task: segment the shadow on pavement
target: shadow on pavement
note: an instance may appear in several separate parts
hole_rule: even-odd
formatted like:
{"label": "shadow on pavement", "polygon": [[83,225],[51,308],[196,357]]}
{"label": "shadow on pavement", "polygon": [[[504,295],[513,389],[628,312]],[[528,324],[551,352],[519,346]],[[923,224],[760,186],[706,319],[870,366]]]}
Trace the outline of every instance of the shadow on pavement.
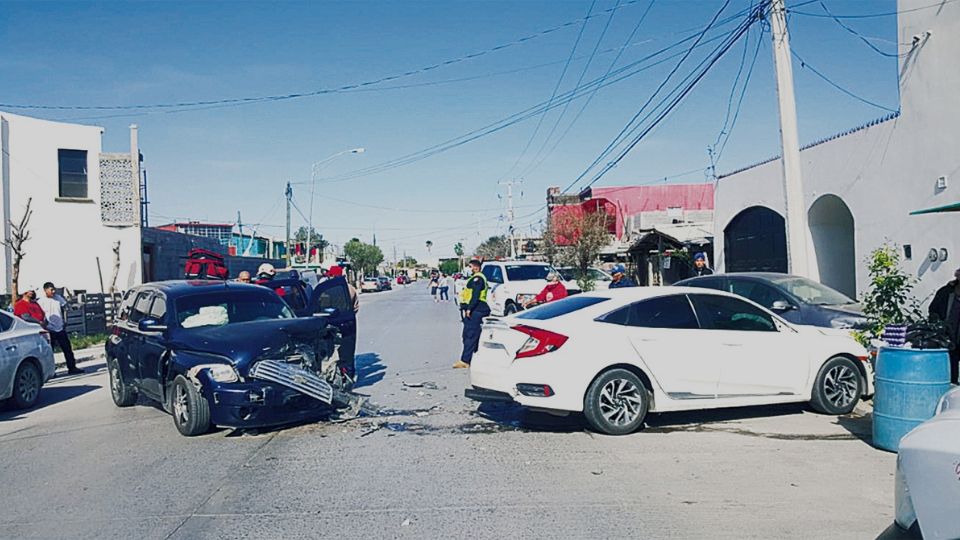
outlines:
{"label": "shadow on pavement", "polygon": [[894,522],[890,526],[877,536],[875,540],[922,540],[922,536],[916,523],[911,529],[906,531],[897,526]]}
{"label": "shadow on pavement", "polygon": [[567,416],[557,416],[546,413],[532,411],[515,404],[488,402],[483,402],[473,414],[482,418],[496,422],[501,430],[527,430],[560,433],[569,433],[583,431],[585,427],[585,422],[581,414],[571,414]]}
{"label": "shadow on pavement", "polygon": [[873,446],[872,431],[872,412],[865,415],[856,415],[854,414],[838,417],[836,424],[841,426],[858,439],[869,445]]}
{"label": "shadow on pavement", "polygon": [[31,412],[75,398],[101,388],[99,386],[87,385],[72,385],[70,386],[45,386],[41,389],[38,401],[32,408],[15,410],[9,409],[10,405],[6,404],[0,406],[0,421],[16,420]]}
{"label": "shadow on pavement", "polygon": [[685,426],[733,421],[756,418],[795,415],[802,414],[806,409],[806,404],[799,403],[758,406],[673,412],[653,413],[647,417],[645,431],[663,433],[668,433],[672,431],[690,431]]}
{"label": "shadow on pavement", "polygon": [[381,359],[379,355],[375,353],[356,354],[355,361],[357,380],[353,388],[358,388],[371,386],[384,378],[386,370],[386,366],[381,363]]}

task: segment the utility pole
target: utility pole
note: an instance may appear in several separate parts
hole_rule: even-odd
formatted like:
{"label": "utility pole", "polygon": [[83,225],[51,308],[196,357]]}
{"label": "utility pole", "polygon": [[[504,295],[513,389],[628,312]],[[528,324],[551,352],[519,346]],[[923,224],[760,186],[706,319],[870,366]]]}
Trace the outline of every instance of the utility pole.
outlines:
{"label": "utility pole", "polygon": [[288,180],[285,191],[286,199],[286,228],[285,249],[286,265],[289,267],[291,263],[290,244],[291,232],[291,208],[293,191],[292,190],[291,184]]}
{"label": "utility pole", "polygon": [[507,201],[508,207],[507,214],[509,225],[510,259],[516,259],[516,249],[514,231],[514,222],[513,193],[513,186],[523,182],[511,180],[506,182],[500,182],[501,185],[507,185]]}
{"label": "utility pole", "polygon": [[244,241],[242,225],[241,213],[238,209],[237,214],[237,222],[239,235],[239,239],[236,248],[236,252],[238,255],[242,254],[243,241]]}
{"label": "utility pole", "polygon": [[770,17],[771,21],[779,106],[785,200],[788,272],[809,278],[810,270],[807,245],[807,221],[802,180],[798,131],[791,56],[784,0],[772,0]]}

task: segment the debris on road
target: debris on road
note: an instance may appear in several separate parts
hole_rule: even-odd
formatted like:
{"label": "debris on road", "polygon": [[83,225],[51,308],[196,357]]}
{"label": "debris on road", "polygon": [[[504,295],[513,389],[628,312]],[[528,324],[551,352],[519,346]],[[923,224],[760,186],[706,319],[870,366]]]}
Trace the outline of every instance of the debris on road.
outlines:
{"label": "debris on road", "polygon": [[427,381],[416,383],[409,383],[405,381],[401,381],[401,383],[404,387],[411,388],[423,388],[433,390],[440,390],[441,388],[435,382],[431,381]]}

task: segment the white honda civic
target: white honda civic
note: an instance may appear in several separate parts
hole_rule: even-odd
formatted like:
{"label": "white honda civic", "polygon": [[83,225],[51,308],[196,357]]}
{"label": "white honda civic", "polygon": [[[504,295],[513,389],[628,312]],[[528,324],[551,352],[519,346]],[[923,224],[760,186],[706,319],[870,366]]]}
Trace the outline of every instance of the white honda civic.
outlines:
{"label": "white honda civic", "polygon": [[606,434],[628,434],[640,428],[647,413],[809,401],[815,411],[836,415],[850,413],[862,396],[872,394],[873,374],[866,350],[842,330],[793,325],[756,304],[733,294],[700,288],[672,287],[641,287],[582,293],[505,318],[488,318],[483,325],[480,346],[470,368],[471,386],[465,396],[478,401],[506,401],[549,412],[583,412],[591,427]]}

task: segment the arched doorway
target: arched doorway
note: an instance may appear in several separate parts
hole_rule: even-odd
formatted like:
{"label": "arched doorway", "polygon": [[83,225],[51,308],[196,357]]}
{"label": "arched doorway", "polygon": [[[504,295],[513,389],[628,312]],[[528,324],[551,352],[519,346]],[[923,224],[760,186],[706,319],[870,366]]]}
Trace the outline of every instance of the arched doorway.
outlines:
{"label": "arched doorway", "polygon": [[851,297],[856,299],[856,273],[854,219],[849,209],[842,199],[835,195],[823,195],[814,202],[808,213],[808,220],[821,282]]}
{"label": "arched doorway", "polygon": [[724,230],[724,245],[725,271],[730,272],[765,271],[787,273],[787,256],[785,226],[785,220],[780,214],[766,207],[755,206],[743,210],[730,221]]}

